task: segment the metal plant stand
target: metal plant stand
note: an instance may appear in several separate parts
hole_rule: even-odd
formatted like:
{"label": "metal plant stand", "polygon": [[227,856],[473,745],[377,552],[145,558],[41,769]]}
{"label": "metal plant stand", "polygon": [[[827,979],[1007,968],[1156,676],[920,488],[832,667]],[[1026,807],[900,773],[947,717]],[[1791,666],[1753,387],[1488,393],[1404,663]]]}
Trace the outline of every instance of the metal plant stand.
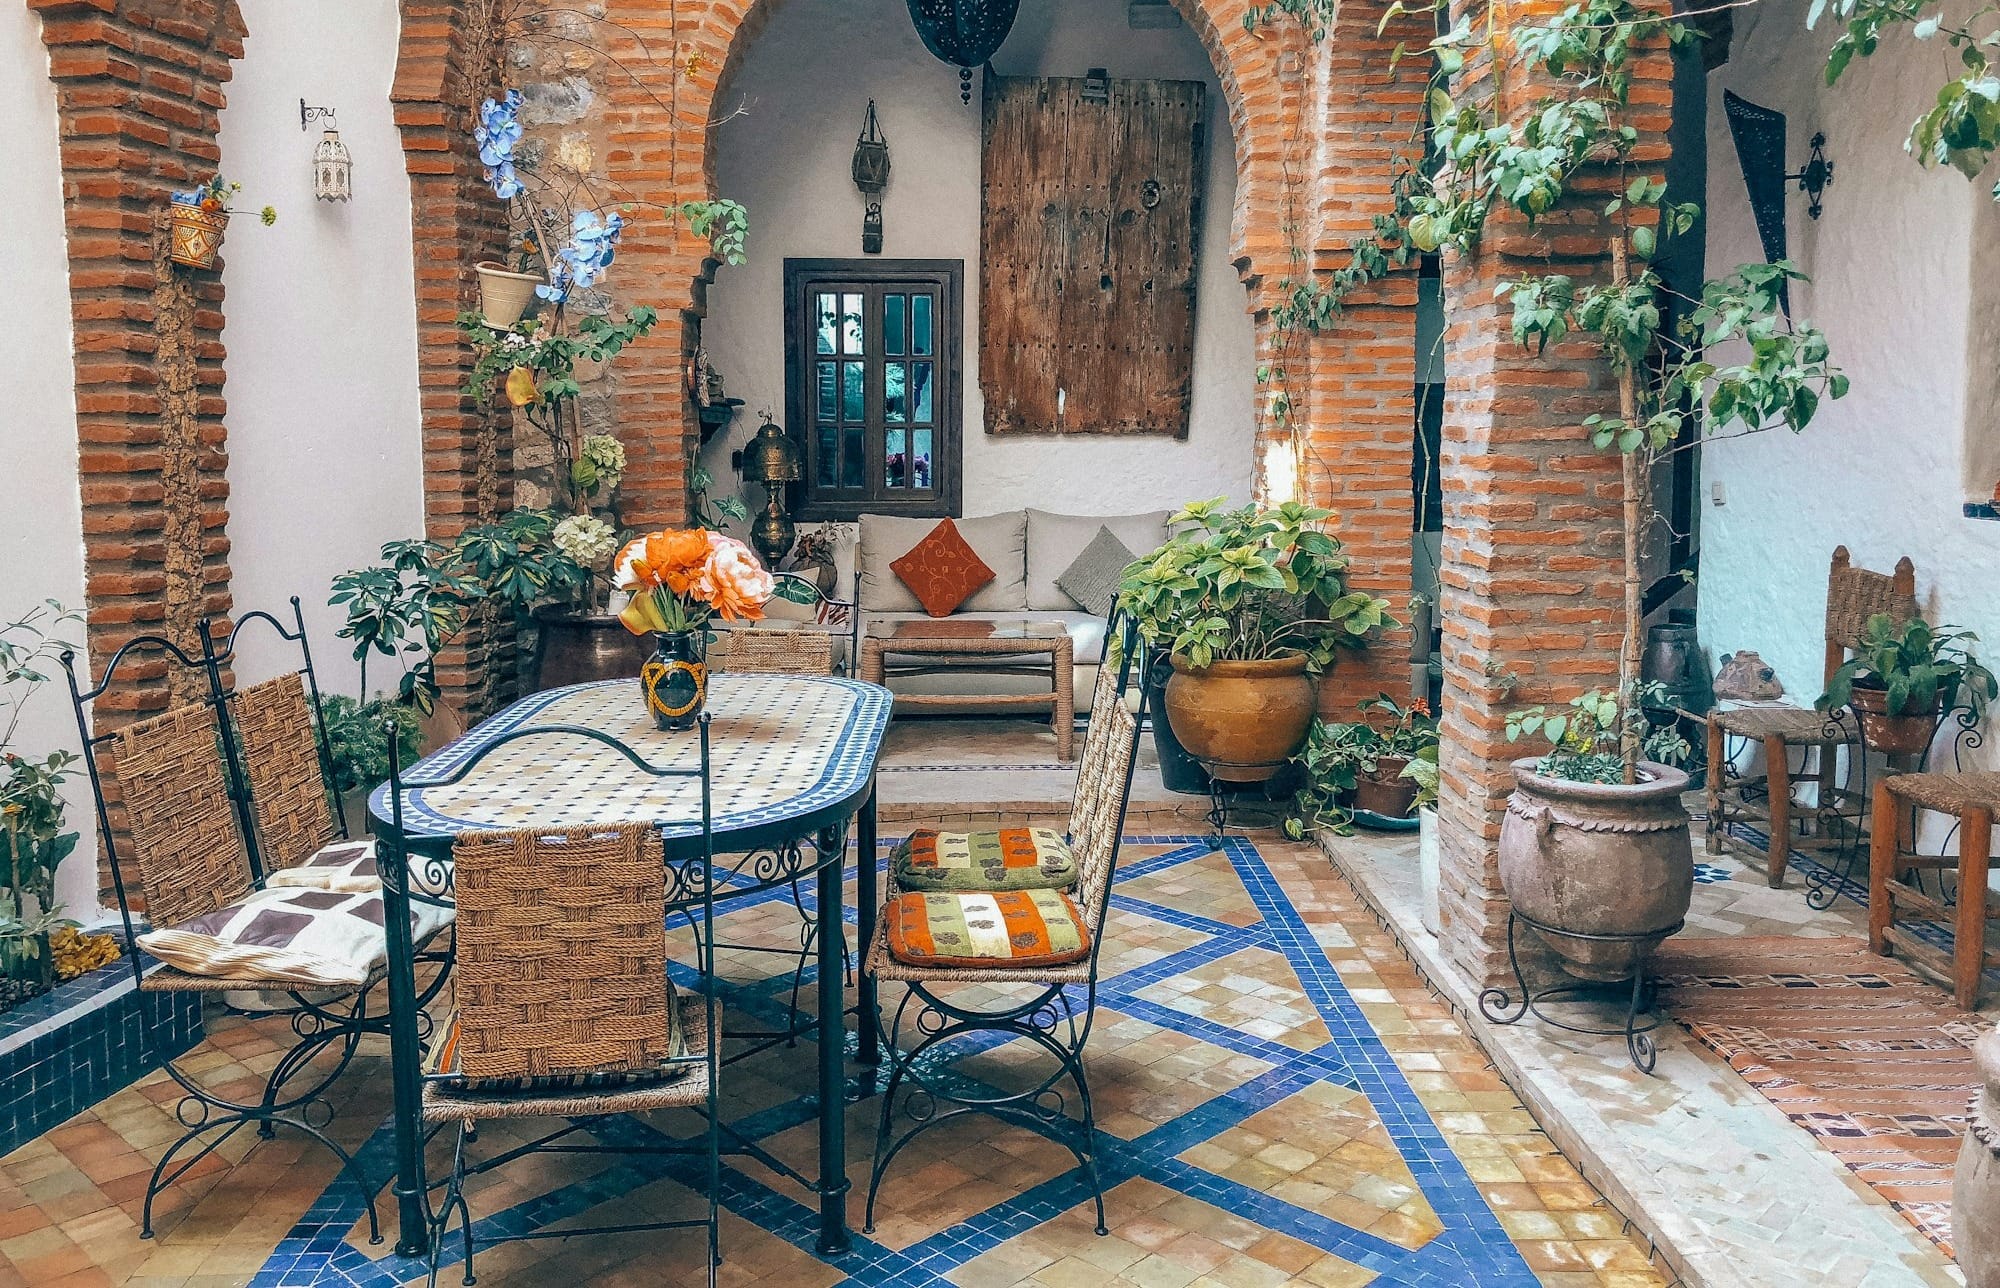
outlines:
{"label": "metal plant stand", "polygon": [[1559,985],[1536,991],[1528,987],[1517,950],[1517,924],[1525,924],[1537,930],[1581,941],[1601,943],[1632,943],[1673,935],[1686,924],[1679,920],[1670,928],[1634,934],[1583,934],[1546,926],[1516,911],[1510,911],[1508,930],[1509,963],[1519,990],[1519,1002],[1511,1001],[1509,991],[1495,986],[1482,991],[1477,1002],[1482,1015],[1495,1024],[1512,1025],[1532,1012],[1544,1023],[1567,1032],[1587,1035],[1624,1036],[1633,1067],[1649,1076],[1654,1070],[1657,1052],[1650,1034],[1666,1022],[1663,1016],[1652,1014],[1656,999],[1656,983],[1642,962],[1633,974],[1623,1022],[1615,1025],[1584,1025],[1555,1018],[1541,1008],[1548,1003],[1604,999],[1604,994],[1621,985],[1587,983]]}
{"label": "metal plant stand", "polygon": [[1207,775],[1210,804],[1204,819],[1210,828],[1206,842],[1216,851],[1222,849],[1227,836],[1230,811],[1229,788],[1267,787],[1268,782],[1226,780],[1217,774],[1217,769],[1281,769],[1289,760],[1258,762],[1237,762],[1196,756],[1192,758],[1200,765]]}

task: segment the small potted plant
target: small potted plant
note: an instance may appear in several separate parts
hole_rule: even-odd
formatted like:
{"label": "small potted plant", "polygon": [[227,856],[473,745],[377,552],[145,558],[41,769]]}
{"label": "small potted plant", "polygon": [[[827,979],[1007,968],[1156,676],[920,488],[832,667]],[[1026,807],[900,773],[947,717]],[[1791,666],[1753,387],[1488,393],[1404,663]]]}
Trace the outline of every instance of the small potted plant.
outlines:
{"label": "small potted plant", "polygon": [[[242,190],[240,184],[228,181],[219,173],[194,189],[172,192],[169,209],[170,223],[169,258],[175,263],[198,269],[216,268],[219,251],[231,214],[226,203]],[[267,226],[276,222],[276,210],[267,204],[260,212],[260,221]]]}
{"label": "small potted plant", "polygon": [[1995,676],[1978,662],[1968,646],[1977,642],[1976,634],[1949,626],[1935,630],[1920,618],[1900,623],[1888,614],[1871,615],[1852,656],[1835,671],[1816,706],[1824,712],[1849,707],[1858,715],[1864,742],[1879,753],[1914,755],[1927,750],[1943,711],[1962,695],[1976,718],[1995,694]]}
{"label": "small potted plant", "polygon": [[1438,727],[1425,698],[1413,699],[1406,708],[1384,694],[1359,704],[1364,723],[1376,737],[1369,757],[1360,766],[1355,788],[1354,807],[1380,820],[1403,820],[1412,818],[1419,785],[1405,773],[1411,764],[1428,752],[1434,765],[1439,739]]}
{"label": "small potted plant", "polygon": [[1406,772],[1423,757],[1435,769],[1439,736],[1427,702],[1418,698],[1405,707],[1383,693],[1358,705],[1362,719],[1348,723],[1315,720],[1299,753],[1292,758],[1304,775],[1287,829],[1295,838],[1311,827],[1332,826],[1338,831],[1350,820],[1389,829],[1414,823],[1419,783]]}
{"label": "small potted plant", "polygon": [[52,601],[0,627],[0,980],[6,981],[0,1009],[46,990],[56,979],[50,933],[67,924],[54,897],[57,867],[76,849],[80,835],[66,829],[62,788],[79,757],[67,750],[26,756],[16,751],[16,737],[25,703],[49,679],[51,662],[69,645],[55,635],[59,629],[80,623],[81,617]]}
{"label": "small potted plant", "polygon": [[1386,600],[1347,590],[1342,576],[1349,565],[1340,542],[1324,529],[1333,513],[1291,502],[1269,510],[1253,506],[1230,510],[1219,499],[1188,505],[1170,521],[1177,531],[1161,548],[1126,569],[1118,600],[1147,642],[1170,653],[1172,671],[1163,700],[1173,734],[1214,777],[1225,782],[1254,783],[1270,780],[1300,746],[1315,716],[1317,676],[1333,663],[1339,647],[1360,647],[1377,628],[1395,623]]}

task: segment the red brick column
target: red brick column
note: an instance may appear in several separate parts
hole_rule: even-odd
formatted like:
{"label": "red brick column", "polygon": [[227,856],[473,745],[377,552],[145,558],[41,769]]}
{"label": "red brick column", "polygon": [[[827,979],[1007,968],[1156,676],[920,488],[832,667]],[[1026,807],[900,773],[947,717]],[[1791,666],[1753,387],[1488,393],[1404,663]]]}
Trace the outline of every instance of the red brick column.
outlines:
{"label": "red brick column", "polygon": [[[1509,307],[1494,298],[1496,286],[1523,276],[1558,271],[1582,277],[1603,273],[1606,241],[1594,223],[1603,191],[1531,229],[1497,213],[1474,255],[1444,260],[1447,388],[1441,458],[1444,520],[1441,580],[1444,679],[1441,814],[1443,939],[1454,961],[1478,982],[1498,982],[1506,970],[1507,904],[1497,877],[1497,841],[1514,759],[1525,751],[1505,742],[1505,713],[1522,704],[1563,701],[1586,689],[1615,683],[1622,593],[1618,458],[1591,445],[1580,424],[1592,412],[1616,413],[1612,376],[1588,341],[1570,340],[1539,356],[1512,341]],[[1629,121],[1642,132],[1637,159],[1654,165],[1664,159],[1670,103],[1670,61],[1663,45],[1635,59]],[[1517,117],[1546,92],[1510,63],[1496,73],[1489,50],[1479,51],[1453,93],[1490,96],[1505,116]],[[1533,0],[1508,12],[1514,23],[1560,11],[1554,0]],[[1582,186],[1606,188],[1600,175]]]}
{"label": "red brick column", "polygon": [[[229,610],[222,343],[223,289],[219,273],[169,265],[164,220],[171,192],[212,176],[220,162],[217,134],[223,90],[246,32],[233,0],[28,0],[41,17],[58,111],[74,339],[88,646],[94,670],[132,635],[156,631],[192,648],[198,619]],[[111,719],[165,708],[170,698],[164,666],[131,672],[144,680],[99,704]]]}
{"label": "red brick column", "polygon": [[[411,184],[426,536],[448,542],[465,530],[512,507],[512,435],[507,417],[478,409],[461,391],[471,359],[455,323],[459,313],[478,310],[477,261],[505,256],[504,210],[487,186],[469,135],[477,105],[498,86],[494,0],[402,0],[402,45],[392,97]],[[446,703],[468,716],[490,711],[512,693],[515,669],[512,623],[486,610],[437,661]]]}

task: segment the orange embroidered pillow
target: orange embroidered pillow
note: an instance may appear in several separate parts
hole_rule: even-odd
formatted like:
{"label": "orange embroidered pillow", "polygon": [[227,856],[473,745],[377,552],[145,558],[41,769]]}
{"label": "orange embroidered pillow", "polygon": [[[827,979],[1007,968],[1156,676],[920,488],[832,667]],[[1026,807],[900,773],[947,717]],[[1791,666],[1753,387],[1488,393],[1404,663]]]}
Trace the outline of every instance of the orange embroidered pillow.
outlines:
{"label": "orange embroidered pillow", "polygon": [[944,519],[904,555],[889,566],[918,599],[930,617],[945,617],[954,612],[966,599],[995,578],[994,570],[984,563],[958,531],[952,519]]}
{"label": "orange embroidered pillow", "polygon": [[909,892],[892,899],[884,910],[884,932],[889,953],[898,961],[918,966],[1017,968],[1056,966],[1082,961],[1090,954],[1090,936],[1080,911],[1067,895],[1051,889],[976,893]]}

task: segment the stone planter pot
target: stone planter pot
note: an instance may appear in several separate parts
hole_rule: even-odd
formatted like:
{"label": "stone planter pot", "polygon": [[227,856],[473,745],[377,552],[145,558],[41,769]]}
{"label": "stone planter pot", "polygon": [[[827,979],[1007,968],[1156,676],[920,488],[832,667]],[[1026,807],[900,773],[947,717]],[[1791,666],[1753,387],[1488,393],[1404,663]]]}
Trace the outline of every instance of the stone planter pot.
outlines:
{"label": "stone planter pot", "polygon": [[[1516,910],[1544,928],[1542,936],[1570,974],[1592,982],[1628,981],[1686,915],[1692,898],[1694,864],[1687,815],[1680,799],[1688,784],[1687,774],[1660,763],[1640,762],[1641,781],[1636,785],[1576,783],[1536,774],[1536,760],[1528,757],[1512,764],[1517,786],[1509,801],[1499,840],[1499,873],[1502,886]],[[1576,936],[1634,936],[1631,940],[1607,942],[1582,939]]]}
{"label": "stone planter pot", "polygon": [[1433,805],[1418,810],[1419,833],[1420,921],[1434,935],[1441,935],[1440,890],[1440,864],[1441,858],[1438,813]]}
{"label": "stone planter pot", "polygon": [[523,317],[531,315],[538,303],[536,287],[545,283],[545,279],[537,274],[512,272],[497,262],[485,261],[474,265],[479,281],[481,314],[488,326],[498,329],[512,329]]}
{"label": "stone planter pot", "polygon": [[1408,757],[1383,757],[1377,759],[1377,770],[1372,776],[1364,773],[1358,777],[1351,802],[1354,807],[1387,819],[1406,819],[1411,816],[1418,788],[1416,782],[1399,777],[1409,762]]}
{"label": "stone planter pot", "polygon": [[2000,1288],[2000,1033],[1989,1032],[1975,1045],[1975,1057],[1981,1085],[1972,1098],[1967,1127],[1955,1168],[1952,1199],[1953,1251],[1966,1279],[1967,1288]]}
{"label": "stone planter pot", "polygon": [[1928,747],[1937,730],[1939,712],[1943,704],[1943,694],[1928,712],[1889,714],[1887,710],[1887,691],[1882,689],[1856,687],[1852,690],[1850,705],[1859,718],[1864,743],[1870,748],[1884,754],[1921,755]]}
{"label": "stone planter pot", "polygon": [[1168,719],[1177,738],[1219,781],[1256,783],[1270,780],[1303,742],[1316,709],[1316,688],[1304,656],[1259,660],[1219,661],[1198,670],[1182,655],[1174,655],[1164,696]]}
{"label": "stone planter pot", "polygon": [[616,616],[605,614],[580,614],[570,610],[543,607],[532,614],[538,629],[533,682],[536,691],[594,681],[637,678],[650,652],[650,641],[631,633]]}

